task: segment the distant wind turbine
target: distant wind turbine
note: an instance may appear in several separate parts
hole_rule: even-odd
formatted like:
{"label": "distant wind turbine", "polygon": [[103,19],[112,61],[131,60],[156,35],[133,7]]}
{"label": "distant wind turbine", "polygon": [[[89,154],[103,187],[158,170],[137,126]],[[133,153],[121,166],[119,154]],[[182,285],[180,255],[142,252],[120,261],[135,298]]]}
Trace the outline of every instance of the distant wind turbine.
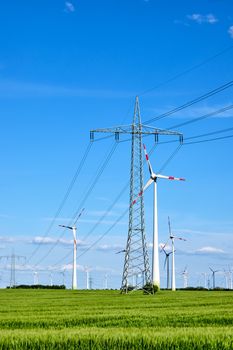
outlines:
{"label": "distant wind turbine", "polygon": [[164,268],[166,267],[167,269],[167,289],[169,289],[170,279],[170,274],[169,259],[170,254],[172,254],[172,251],[168,252],[165,250],[166,244],[163,246],[161,247],[163,248],[161,248],[165,255]]}
{"label": "distant wind turbine", "polygon": [[210,267],[208,268],[211,270],[212,274],[213,285],[213,289],[215,289],[215,275],[218,271],[219,273],[219,270],[214,270]]}
{"label": "distant wind turbine", "polygon": [[183,277],[183,287],[184,289],[188,287],[188,276],[187,265],[185,268],[181,273],[181,274]]}
{"label": "distant wind turbine", "polygon": [[179,237],[174,236],[171,231],[171,227],[170,218],[168,217],[169,234],[169,236],[172,242],[172,290],[175,291],[176,289],[175,271],[175,251],[174,240],[176,239],[186,241],[186,239]]}
{"label": "distant wind turbine", "polygon": [[[77,229],[75,225],[74,226],[58,225],[61,227],[66,228],[72,230],[73,234],[73,266],[72,283],[72,289],[77,289],[77,261],[76,263],[77,255],[77,234],[76,236]],[[76,223],[82,214],[84,210],[83,208],[82,210],[75,221],[75,223]]]}

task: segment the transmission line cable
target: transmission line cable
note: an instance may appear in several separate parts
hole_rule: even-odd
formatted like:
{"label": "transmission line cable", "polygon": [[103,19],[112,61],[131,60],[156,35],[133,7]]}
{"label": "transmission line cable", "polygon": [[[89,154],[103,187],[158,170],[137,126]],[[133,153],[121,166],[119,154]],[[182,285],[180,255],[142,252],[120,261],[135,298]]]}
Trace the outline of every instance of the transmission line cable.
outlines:
{"label": "transmission line cable", "polygon": [[92,146],[92,142],[89,142],[87,147],[75,173],[71,181],[63,198],[50,224],[43,237],[42,236],[42,240],[34,250],[31,254],[30,256],[25,263],[25,264],[29,262],[35,255],[46,238],[51,230],[55,222],[62,210],[66,202],[69,197],[72,190],[83,167],[85,163],[89,153]]}
{"label": "transmission line cable", "polygon": [[[129,209],[128,207],[117,219],[110,227],[110,228],[104,233],[87,248],[76,258],[78,259],[88,252],[91,249],[105,237],[123,218],[127,213],[128,213]],[[167,165],[172,159],[178,151],[180,147],[178,147],[169,158],[165,163],[162,168],[164,169]],[[155,144],[149,153],[151,154],[154,150],[157,144]],[[64,260],[64,259],[60,261],[57,264]],[[67,257],[70,253],[65,256]]]}
{"label": "transmission line cable", "polygon": [[203,143],[215,141],[226,139],[232,138],[233,136],[233,135],[229,135],[225,136],[214,138],[202,140],[197,141],[185,142],[184,141],[183,145],[187,145],[194,144]]}
{"label": "transmission line cable", "polygon": [[182,146],[182,144],[179,144],[178,146],[171,155],[164,163],[160,169],[159,169],[158,173],[161,173],[167,166],[169,164],[179,151]]}
{"label": "transmission line cable", "polygon": [[233,45],[227,47],[221,51],[216,54],[189,68],[185,70],[162,82],[151,88],[146,90],[138,95],[141,96],[142,96],[165,85],[195,70],[212,61],[218,57],[228,52],[233,49]]}
{"label": "transmission line cable", "polygon": [[[129,208],[127,208],[125,212],[118,217],[118,218],[104,234],[95,241],[82,253],[76,258],[78,258],[83,255],[87,252],[94,246],[112,230],[117,224],[126,214],[128,212]],[[114,204],[110,206],[106,212],[101,218],[98,222],[98,223],[94,225],[93,229],[86,235],[83,241],[87,240],[86,239],[94,230],[101,222],[103,219],[113,207],[125,191],[128,187],[129,183],[129,180],[127,183],[122,189],[120,193],[116,198],[113,203]],[[57,265],[66,259],[71,253],[71,251],[61,259],[53,265],[53,266]],[[154,144],[152,148],[149,152],[149,154],[150,156],[158,145],[157,143],[155,144]],[[146,161],[145,159],[144,163],[144,165]]]}
{"label": "transmission line cable", "polygon": [[[97,172],[97,174],[93,181],[91,185],[88,189],[78,209],[76,210],[69,223],[68,226],[74,225],[76,224],[79,217],[79,213],[80,211],[83,207],[86,201],[90,195],[98,181],[104,170],[107,166],[118,144],[118,143],[114,141],[113,145],[107,155],[107,158],[105,155],[103,163],[100,166]],[[38,266],[41,262],[47,258],[47,257],[54,249],[58,244],[64,235],[65,231],[64,229],[56,241],[46,254],[34,265]]]}
{"label": "transmission line cable", "polygon": [[217,94],[233,86],[233,80],[232,80],[214,89],[192,100],[187,102],[184,104],[169,111],[159,115],[159,116],[151,118],[152,119],[147,120],[144,124],[152,123],[153,122],[162,119],[180,111],[193,105],[204,100]]}
{"label": "transmission line cable", "polygon": [[207,114],[201,116],[187,121],[182,123],[177,124],[170,127],[167,128],[169,129],[173,129],[179,127],[185,126],[189,124],[197,122],[205,119],[225,112],[233,109],[233,104],[230,105],[225,107],[224,107],[218,110],[216,110]]}

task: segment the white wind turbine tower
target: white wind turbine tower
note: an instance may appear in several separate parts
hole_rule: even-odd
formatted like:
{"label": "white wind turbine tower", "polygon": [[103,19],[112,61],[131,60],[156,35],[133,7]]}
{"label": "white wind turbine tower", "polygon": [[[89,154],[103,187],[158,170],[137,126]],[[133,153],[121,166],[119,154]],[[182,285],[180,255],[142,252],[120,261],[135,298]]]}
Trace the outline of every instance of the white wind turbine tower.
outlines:
{"label": "white wind turbine tower", "polygon": [[169,234],[170,238],[172,242],[172,291],[175,291],[176,289],[175,271],[175,249],[174,240],[176,239],[185,241],[187,240],[180,237],[177,237],[172,234],[171,229],[170,218],[168,217]]}
{"label": "white wind turbine tower", "polygon": [[[167,176],[159,174],[154,173],[147,153],[145,145],[143,145],[146,158],[149,170],[150,176],[150,178],[146,184],[143,189],[138,195],[139,198],[145,190],[153,183],[154,185],[154,198],[153,219],[153,241],[152,262],[152,281],[153,285],[158,286],[159,289],[160,287],[160,282],[159,261],[159,254],[158,233],[158,220],[157,199],[157,179],[165,179],[170,180],[185,181],[185,179],[183,178],[178,178],[171,176]],[[137,199],[135,199],[131,205],[135,204]]]}
{"label": "white wind turbine tower", "polygon": [[34,279],[34,285],[39,285],[39,281],[38,272],[34,271],[33,273]]}
{"label": "white wind turbine tower", "polygon": [[61,272],[62,276],[62,283],[65,287],[65,278],[66,268],[65,266]]}
{"label": "white wind turbine tower", "polygon": [[213,285],[213,289],[215,289],[215,275],[218,271],[219,273],[219,270],[214,270],[210,267],[208,268],[211,270],[212,274]]}
{"label": "white wind turbine tower", "polygon": [[205,272],[201,274],[204,278],[204,288],[207,289],[207,275],[209,275]]}
{"label": "white wind turbine tower", "polygon": [[[72,289],[76,290],[77,288],[77,260],[77,233],[76,235],[77,229],[75,225],[74,225],[75,226],[58,225],[61,227],[66,228],[72,230],[73,234],[73,265],[72,282]],[[76,225],[76,223],[82,214],[84,210],[83,208],[82,210],[75,221],[75,223]]]}
{"label": "white wind turbine tower", "polygon": [[183,287],[184,289],[188,287],[188,276],[187,265],[184,270],[184,271],[181,272],[181,273],[183,277]]}
{"label": "white wind turbine tower", "polygon": [[53,286],[53,275],[51,271],[49,275],[50,282],[50,286]]}
{"label": "white wind turbine tower", "polygon": [[90,279],[89,274],[90,268],[87,266],[85,266],[84,270],[86,274],[86,289],[89,290],[90,288],[89,287],[89,283]]}
{"label": "white wind turbine tower", "polygon": [[169,259],[170,254],[172,254],[172,251],[168,252],[165,250],[166,244],[162,246],[161,249],[164,253],[165,254],[164,269],[166,265],[167,269],[167,289],[169,289],[170,277],[169,272],[170,274]]}

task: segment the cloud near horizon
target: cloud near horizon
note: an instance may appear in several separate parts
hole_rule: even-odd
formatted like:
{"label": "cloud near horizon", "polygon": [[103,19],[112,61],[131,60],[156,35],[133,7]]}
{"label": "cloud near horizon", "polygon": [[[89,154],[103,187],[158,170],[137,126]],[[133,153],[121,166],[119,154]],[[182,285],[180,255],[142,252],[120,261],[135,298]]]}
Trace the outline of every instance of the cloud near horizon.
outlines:
{"label": "cloud near horizon", "polygon": [[233,25],[229,27],[228,32],[231,38],[233,39]]}
{"label": "cloud near horizon", "polygon": [[196,250],[196,253],[207,254],[221,254],[225,253],[223,249],[222,251],[222,249],[209,246],[204,246],[206,247],[198,248],[200,249]]}
{"label": "cloud near horizon", "polygon": [[[30,243],[35,244],[42,244],[46,245],[51,244],[57,244],[55,243],[66,245],[71,245],[73,244],[73,240],[71,238],[70,240],[64,239],[57,239],[50,237],[45,237],[37,236],[31,240],[30,239]],[[84,244],[83,243],[81,240],[77,240],[77,244],[80,245]]]}
{"label": "cloud near horizon", "polygon": [[70,13],[71,13],[75,12],[75,8],[73,4],[73,3],[66,1],[65,4],[65,12]]}
{"label": "cloud near horizon", "polygon": [[213,14],[209,14],[205,15],[194,13],[194,14],[185,16],[189,19],[189,20],[195,22],[199,24],[207,23],[208,24],[214,24],[218,22],[219,20]]}

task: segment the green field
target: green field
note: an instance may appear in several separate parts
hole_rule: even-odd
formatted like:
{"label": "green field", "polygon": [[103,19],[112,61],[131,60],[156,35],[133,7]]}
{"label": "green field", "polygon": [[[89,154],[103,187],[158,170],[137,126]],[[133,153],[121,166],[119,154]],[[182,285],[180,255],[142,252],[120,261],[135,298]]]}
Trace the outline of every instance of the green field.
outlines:
{"label": "green field", "polygon": [[140,292],[135,292],[128,295],[122,295],[115,291],[81,291],[59,290],[0,290],[0,349],[107,349],[214,349],[218,350],[225,349],[233,349],[233,292],[211,291],[179,291],[175,292],[161,291],[155,295],[144,295]]}

